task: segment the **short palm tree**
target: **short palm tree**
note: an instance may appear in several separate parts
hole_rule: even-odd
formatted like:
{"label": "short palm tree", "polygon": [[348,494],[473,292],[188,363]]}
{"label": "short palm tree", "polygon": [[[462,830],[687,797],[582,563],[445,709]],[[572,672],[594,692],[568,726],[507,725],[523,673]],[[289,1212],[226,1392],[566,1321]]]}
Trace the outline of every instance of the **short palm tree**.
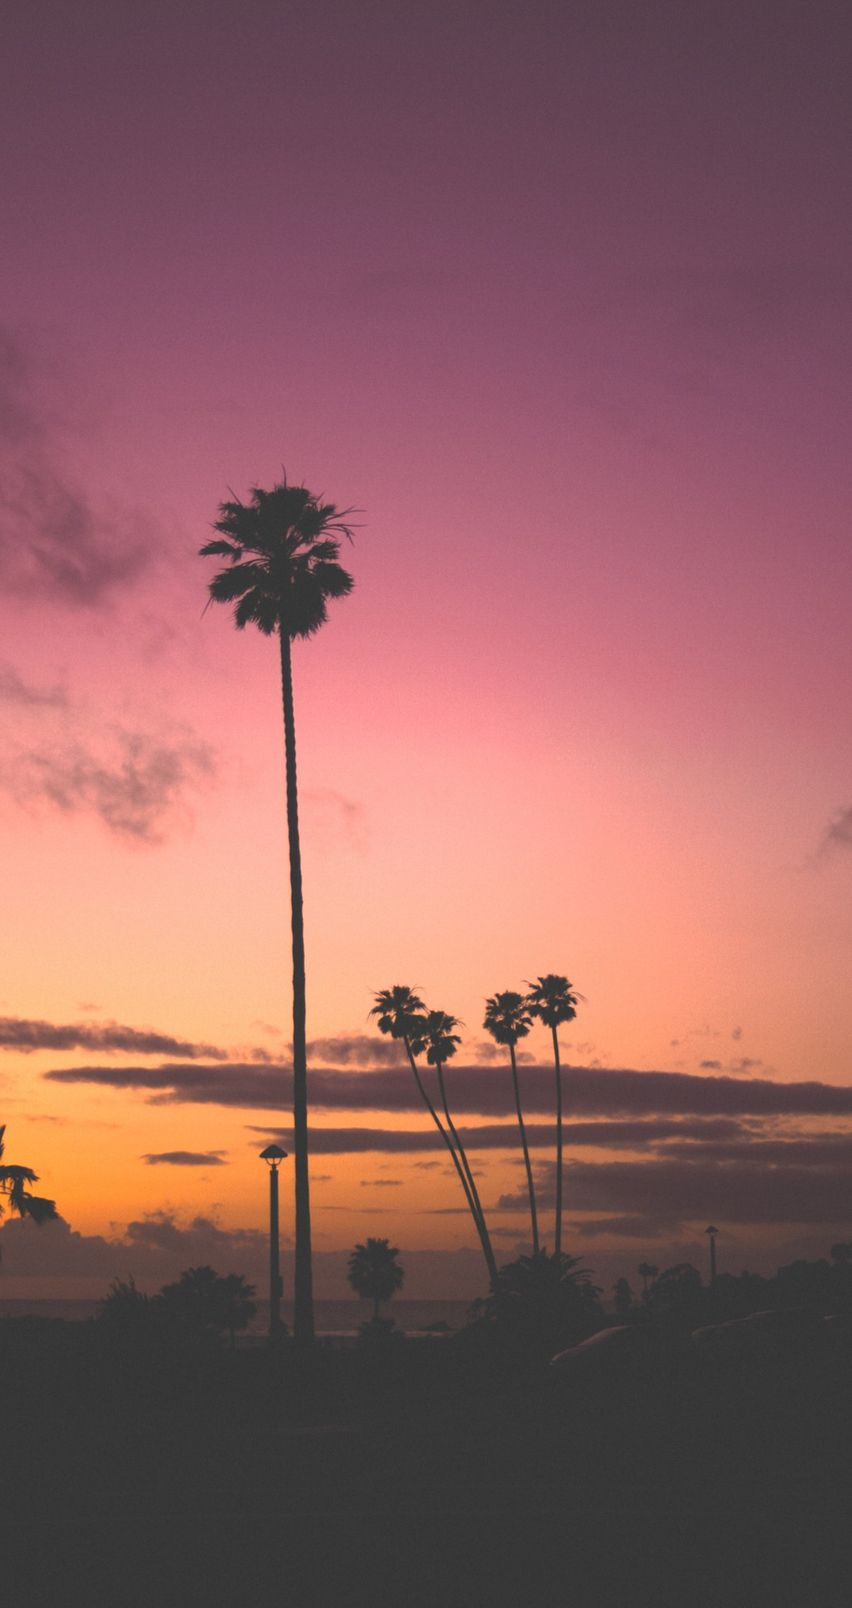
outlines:
{"label": "short palm tree", "polygon": [[[26,1186],[39,1180],[38,1176],[31,1168],[21,1165],[0,1166],[0,1195],[7,1198],[11,1208],[20,1218],[29,1217],[38,1225],[58,1217],[54,1201],[33,1195]],[[0,1160],[4,1153],[5,1124],[0,1129]],[[0,1200],[0,1216],[4,1210]]]}
{"label": "short palm tree", "polygon": [[521,1101],[517,1066],[516,1043],[529,1033],[532,1020],[525,998],[518,992],[506,991],[496,994],[487,1000],[483,1025],[496,1042],[508,1048],[512,1074],[514,1096],[527,1180],[530,1208],[533,1254],[537,1256],[540,1250],[535,1192]]}
{"label": "short palm tree", "polygon": [[268,490],[253,488],[248,502],[223,502],[214,529],[220,534],[200,549],[201,555],[226,558],[229,562],[209,583],[210,601],[234,605],[234,622],[239,630],[252,623],[265,635],[279,635],[285,746],[287,817],[290,874],[293,990],[293,1091],[295,1214],[294,1338],[299,1346],[309,1345],[313,1338],[313,1314],[308,1149],[305,978],[302,877],[299,828],[291,642],[313,636],[327,620],[328,601],[346,596],[353,587],[352,577],[339,563],[340,537],[352,538],[346,511],[323,502],[304,486],[291,486],[284,482]]}
{"label": "short palm tree", "polygon": [[404,1270],[398,1263],[399,1248],[390,1246],[388,1239],[368,1238],[366,1244],[358,1243],[350,1254],[348,1262],[348,1279],[351,1286],[362,1299],[372,1299],[374,1304],[373,1321],[378,1323],[380,1302],[390,1299],[402,1286],[405,1277]]}
{"label": "short palm tree", "polygon": [[376,1017],[379,1031],[401,1042],[404,1046],[417,1088],[435,1126],[447,1148],[466,1194],[471,1211],[475,1214],[466,1176],[447,1129],[443,1125],[421,1076],[412,1048],[412,1041],[425,1014],[425,1006],[415,991],[406,985],[394,985],[389,989],[378,992],[370,1015]]}
{"label": "short palm tree", "polygon": [[425,1052],[428,1064],[435,1067],[443,1110],[452,1145],[458,1159],[460,1174],[466,1183],[466,1193],[492,1284],[497,1276],[497,1267],[484,1213],[472,1169],[449,1109],[444,1073],[445,1063],[455,1055],[460,1038],[453,1030],[460,1025],[455,1017],[440,1011],[430,1011],[414,1022],[410,1037],[412,1054],[416,1056]]}
{"label": "short palm tree", "polygon": [[659,1270],[657,1266],[644,1261],[638,1265],[637,1270],[643,1281],[643,1301],[647,1301],[649,1280],[653,1281],[657,1277]]}
{"label": "short palm tree", "polygon": [[556,1101],[556,1188],[554,1253],[557,1258],[561,1253],[562,1231],[563,1169],[563,1105],[561,1071],[558,1037],[559,1026],[575,1018],[577,1004],[580,997],[573,989],[567,978],[558,974],[547,974],[538,978],[534,984],[527,983],[529,991],[527,1002],[529,1013],[551,1029],[555,1071]]}

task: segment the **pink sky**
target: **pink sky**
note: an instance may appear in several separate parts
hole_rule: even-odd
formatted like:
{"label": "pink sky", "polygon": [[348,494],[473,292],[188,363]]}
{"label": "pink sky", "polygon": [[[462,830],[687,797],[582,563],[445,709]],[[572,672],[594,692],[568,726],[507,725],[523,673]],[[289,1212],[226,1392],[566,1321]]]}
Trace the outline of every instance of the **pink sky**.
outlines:
{"label": "pink sky", "polygon": [[[118,1021],[228,1050],[281,1052],[289,1007],[281,736],[274,650],[202,608],[211,566],[194,556],[224,495],[288,474],[363,512],[351,560],[357,591],[296,659],[309,959],[309,1032],[314,1039],[365,1034],[372,989],[408,979],[467,1023],[466,1064],[477,1062],[483,997],[547,969],[567,972],[588,1001],[564,1048],[571,1064],[845,1084],[850,1081],[852,816],[848,418],[850,414],[849,11],[845,3],[621,4],[159,3],[35,1],[2,22],[5,255],[0,363],[0,451],[3,471],[0,821],[5,851],[1,1015],[57,1023]],[[268,1111],[147,1101],[144,1092],[44,1080],[46,1070],[133,1062],[132,1054],[11,1048],[0,1063],[2,1109],[17,1156],[37,1166],[75,1231],[105,1235],[156,1210],[215,1216],[225,1230],[256,1224],[262,1207],[252,1147]],[[469,1246],[450,1180],[394,1155],[393,1206],[363,1209],[387,1156],[324,1156],[314,1198],[319,1248],[332,1252],[376,1231],[413,1250]],[[517,1171],[510,1153],[483,1159],[489,1200],[512,1194]],[[150,1167],[143,1154],[227,1151],[227,1167]],[[794,1230],[737,1226],[743,1259],[763,1235],[781,1255]],[[612,1234],[601,1253],[632,1267],[637,1245]],[[364,1124],[347,1111],[318,1113],[319,1125]],[[711,1186],[704,1221],[725,1219]],[[670,1245],[693,1244],[690,1217]]]}

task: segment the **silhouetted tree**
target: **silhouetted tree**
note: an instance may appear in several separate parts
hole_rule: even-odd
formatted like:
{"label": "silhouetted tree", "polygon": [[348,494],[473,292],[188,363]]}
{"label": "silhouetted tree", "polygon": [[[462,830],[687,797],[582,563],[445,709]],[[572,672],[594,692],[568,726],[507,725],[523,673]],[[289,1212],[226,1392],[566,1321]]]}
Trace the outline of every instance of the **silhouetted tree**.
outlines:
{"label": "silhouetted tree", "polygon": [[[39,1225],[58,1216],[54,1200],[33,1195],[27,1186],[38,1181],[38,1176],[30,1167],[21,1165],[0,1165],[0,1217],[3,1213],[3,1196],[7,1199],[12,1210],[21,1218],[28,1217]],[[3,1124],[0,1128],[0,1161],[4,1153],[4,1137],[6,1129]]]}
{"label": "silhouetted tree", "polygon": [[561,1252],[558,1257],[542,1250],[536,1255],[522,1256],[500,1268],[492,1294],[478,1306],[482,1312],[519,1338],[551,1351],[577,1342],[598,1328],[602,1318],[599,1287],[592,1283],[591,1271],[581,1266],[578,1259]]}
{"label": "silhouetted tree", "polygon": [[244,1330],[256,1312],[255,1289],[242,1275],[232,1274],[221,1276],[208,1266],[187,1269],[175,1283],[163,1287],[158,1298],[167,1317],[191,1330],[229,1334],[233,1350],[236,1332]]}
{"label": "silhouetted tree", "polygon": [[643,1292],[642,1297],[643,1301],[647,1302],[648,1294],[648,1286],[649,1280],[653,1280],[657,1277],[659,1270],[657,1266],[644,1261],[639,1265],[637,1270],[643,1281]]}
{"label": "silhouetted tree", "polygon": [[633,1309],[633,1295],[629,1282],[625,1277],[621,1277],[614,1284],[615,1310],[618,1316],[624,1319],[629,1317]]}
{"label": "silhouetted tree", "polygon": [[558,1032],[559,1026],[575,1018],[577,1004],[580,997],[573,989],[567,978],[558,974],[547,974],[538,978],[534,984],[526,984],[529,990],[528,1003],[529,1012],[551,1030],[555,1073],[556,1105],[556,1191],[554,1253],[558,1257],[561,1251],[563,1183],[563,1100]]}
{"label": "silhouetted tree", "polygon": [[466,1178],[474,1216],[492,1283],[496,1277],[497,1269],[486,1221],[474,1176],[463,1145],[455,1126],[449,1109],[444,1076],[444,1064],[455,1055],[460,1039],[452,1030],[459,1024],[456,1018],[440,1011],[431,1011],[416,1021],[410,1035],[412,1052],[415,1056],[425,1052],[428,1064],[435,1067],[444,1115],[453,1145]]}
{"label": "silhouetted tree", "polygon": [[269,491],[253,487],[248,504],[233,500],[222,504],[214,528],[220,535],[200,548],[201,555],[227,558],[230,564],[209,582],[210,601],[234,605],[234,621],[239,630],[252,623],[265,635],[279,635],[285,742],[287,817],[290,872],[293,981],[293,1093],[295,1208],[294,1334],[297,1344],[308,1345],[313,1337],[313,1313],[309,1181],[304,932],[291,642],[314,635],[326,621],[328,601],[346,596],[353,587],[352,577],[338,562],[341,535],[351,539],[352,529],[346,522],[347,511],[322,501],[303,486],[291,486],[284,482]]}
{"label": "silhouetted tree", "polygon": [[420,1095],[448,1151],[462,1186],[483,1250],[491,1278],[493,1270],[489,1260],[490,1246],[486,1227],[477,1207],[464,1169],[449,1132],[444,1126],[420,1074],[412,1046],[414,1038],[420,1047],[418,1053],[422,1053],[422,1042],[419,1036],[425,1017],[426,1008],[417,994],[408,985],[394,985],[389,989],[378,992],[369,1015],[376,1017],[380,1032],[390,1036],[403,1044]]}
{"label": "silhouetted tree", "polygon": [[373,1321],[378,1324],[380,1303],[391,1298],[402,1286],[405,1277],[404,1270],[398,1263],[399,1248],[390,1246],[388,1239],[368,1238],[366,1243],[357,1243],[348,1259],[348,1279],[351,1286],[362,1299],[370,1299],[374,1302]]}
{"label": "silhouetted tree", "polygon": [[696,1327],[705,1317],[705,1293],[699,1271],[691,1263],[678,1263],[660,1273],[648,1291],[647,1302],[648,1308],[654,1317],[687,1328]]}
{"label": "silhouetted tree", "polygon": [[521,1101],[517,1066],[516,1043],[529,1033],[532,1020],[526,1000],[519,992],[503,991],[487,999],[483,1026],[496,1042],[508,1048],[511,1068],[515,1103],[526,1173],[530,1208],[533,1254],[537,1256],[540,1250],[535,1192]]}

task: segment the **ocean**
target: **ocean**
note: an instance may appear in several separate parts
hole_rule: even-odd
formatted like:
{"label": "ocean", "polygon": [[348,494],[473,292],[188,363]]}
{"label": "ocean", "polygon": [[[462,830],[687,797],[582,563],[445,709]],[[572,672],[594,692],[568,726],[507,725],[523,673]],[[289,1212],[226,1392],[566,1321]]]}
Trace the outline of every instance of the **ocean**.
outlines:
{"label": "ocean", "polygon": [[[469,1313],[469,1303],[456,1300],[401,1300],[385,1303],[381,1315],[393,1318],[398,1328],[408,1335],[424,1334],[438,1324],[451,1331],[464,1327]],[[356,1335],[361,1324],[372,1316],[372,1303],[349,1300],[318,1300],[314,1304],[316,1333],[321,1337],[350,1337]],[[30,1316],[81,1322],[97,1315],[98,1302],[93,1300],[32,1300],[23,1299],[0,1299],[0,1318]],[[258,1298],[257,1311],[247,1333],[264,1334],[268,1326],[268,1302]],[[292,1302],[283,1301],[281,1318],[292,1331],[293,1317]]]}

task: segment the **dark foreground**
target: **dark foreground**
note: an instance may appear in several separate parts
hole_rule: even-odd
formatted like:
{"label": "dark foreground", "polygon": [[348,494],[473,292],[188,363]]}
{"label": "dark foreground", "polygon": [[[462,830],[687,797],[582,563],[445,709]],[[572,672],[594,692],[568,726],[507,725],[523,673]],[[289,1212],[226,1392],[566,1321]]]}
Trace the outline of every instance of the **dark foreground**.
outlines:
{"label": "dark foreground", "polygon": [[4,1600],[31,1605],[85,1602],[110,1608],[205,1604],[396,1605],[563,1604],[578,1608],[736,1608],[765,1602],[807,1608],[847,1608],[852,1596],[852,1369],[845,1355],[790,1356],[731,1363],[682,1356],[642,1370],[604,1363],[562,1380],[545,1368],[451,1341],[416,1342],[375,1353],[321,1355],[307,1373],[263,1353],[205,1353],[174,1358],[108,1355],[90,1326],[17,1322],[0,1325],[3,1550],[0,1569]]}

